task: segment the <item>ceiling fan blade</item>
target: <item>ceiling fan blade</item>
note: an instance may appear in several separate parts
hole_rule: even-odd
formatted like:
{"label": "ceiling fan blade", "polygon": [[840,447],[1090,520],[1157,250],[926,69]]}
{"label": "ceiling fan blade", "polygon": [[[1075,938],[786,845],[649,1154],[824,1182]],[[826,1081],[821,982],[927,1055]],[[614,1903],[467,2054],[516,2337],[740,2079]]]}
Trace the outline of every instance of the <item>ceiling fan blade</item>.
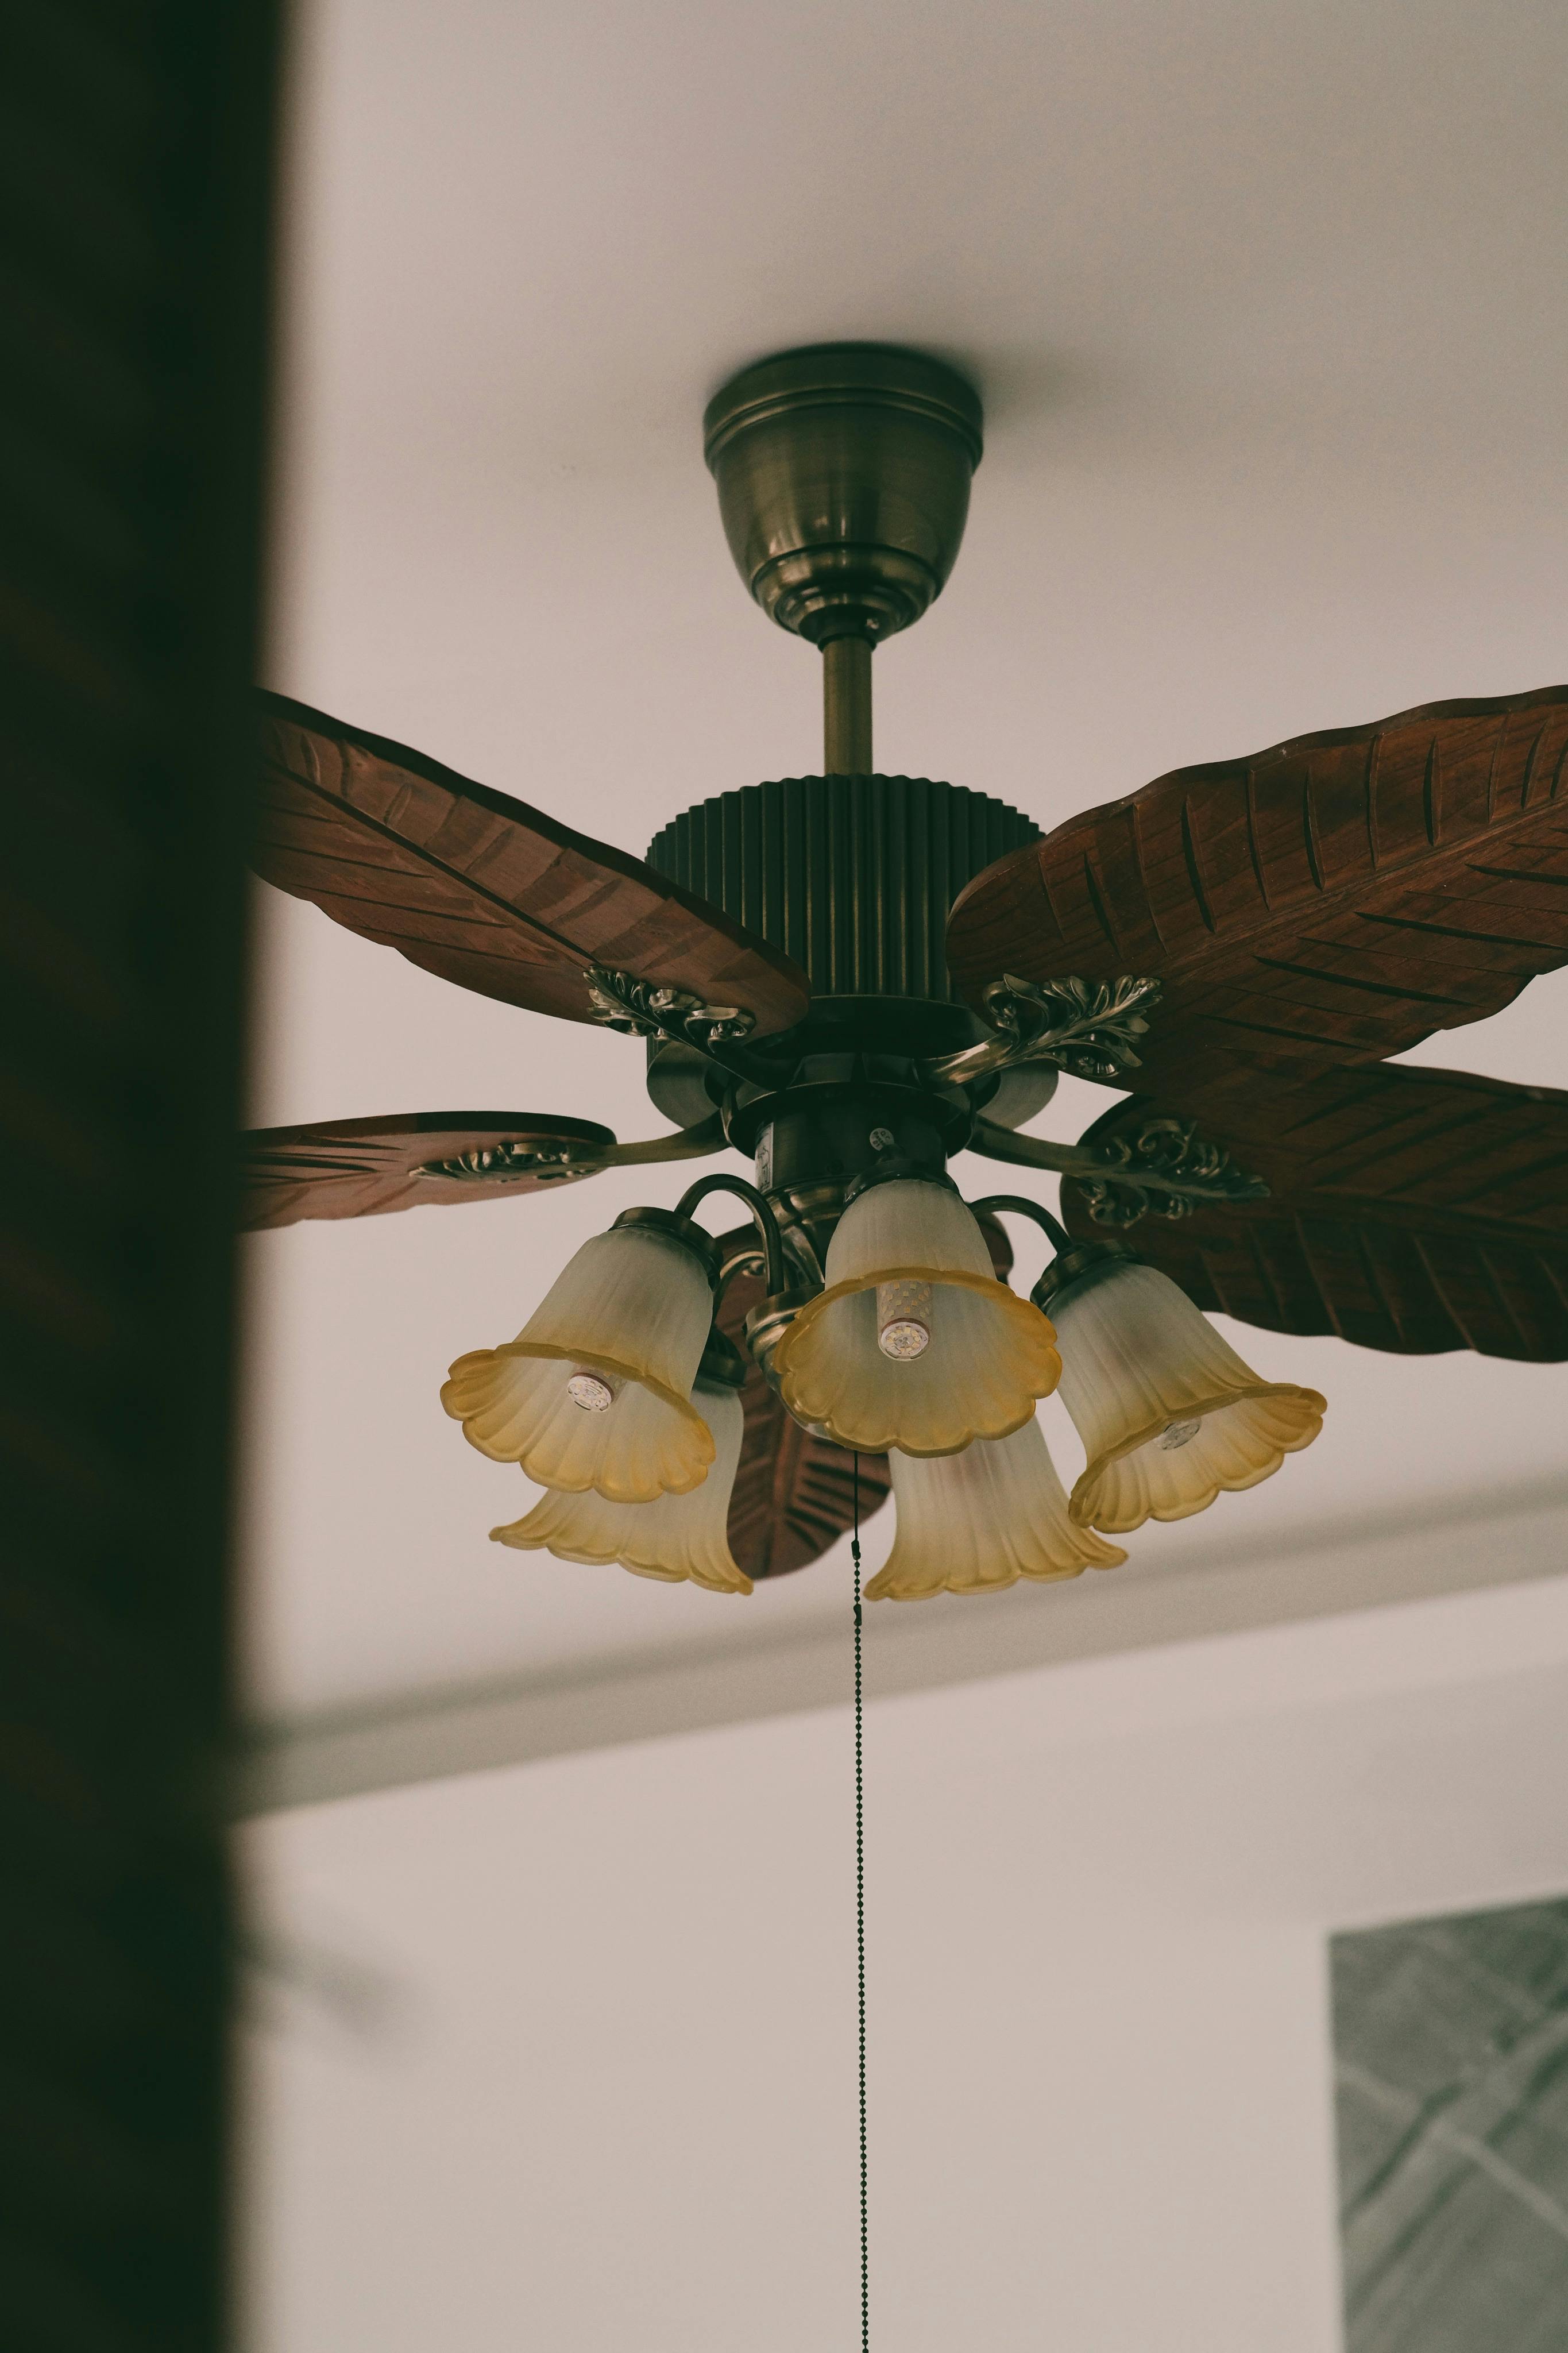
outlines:
{"label": "ceiling fan blade", "polygon": [[949,964],[971,1002],[1006,971],[1028,979],[1152,975],[1164,984],[1141,1055],[1140,1086],[1208,1119],[1211,1103],[1247,1093],[1258,1071],[1299,1081],[1336,1067],[1383,1060],[1432,1033],[1495,1014],[1534,976],[1568,963],[1568,687],[1489,700],[1435,704],[1365,726],[1297,738],[1249,759],[1176,771],[1121,801],[1079,816],[987,869],[959,897],[949,923]]}
{"label": "ceiling fan blade", "polygon": [[[807,1431],[788,1414],[747,1349],[743,1328],[746,1314],[766,1295],[756,1234],[750,1226],[721,1238],[724,1266],[742,1265],[726,1284],[716,1320],[740,1350],[747,1369],[741,1398],[745,1420],[741,1452],[729,1513],[728,1539],[736,1564],[755,1581],[787,1574],[822,1556],[854,1525],[855,1459],[848,1451]],[[863,1453],[858,1459],[858,1509],[862,1522],[880,1508],[891,1489],[886,1455]],[[753,1250],[757,1251],[754,1272],[749,1262]]]}
{"label": "ceiling fan blade", "polygon": [[[748,1368],[741,1395],[745,1427],[727,1527],[734,1560],[754,1580],[778,1577],[808,1565],[826,1553],[855,1524],[857,1457],[831,1441],[807,1431],[790,1416],[747,1350],[743,1329],[746,1315],[765,1295],[755,1231],[750,1226],[721,1238],[723,1265],[742,1267],[727,1281],[718,1316],[720,1326],[738,1346]],[[858,1455],[858,1517],[863,1523],[881,1507],[891,1489],[886,1453]],[[1004,1280],[1014,1263],[1010,1242],[999,1220],[986,1215],[982,1223],[998,1277]]]}
{"label": "ceiling fan blade", "polygon": [[584,970],[594,965],[752,1014],[759,1039],[791,1028],[805,1014],[810,994],[804,973],[761,938],[636,859],[400,746],[273,694],[262,696],[263,775],[252,865],[264,880],[312,902],[361,936],[389,945],[428,972],[502,1002],[576,1020],[594,1019]]}
{"label": "ceiling fan blade", "polygon": [[[1238,1096],[1211,1134],[1272,1186],[1269,1198],[1201,1211],[1173,1221],[1145,1216],[1128,1236],[1137,1253],[1174,1279],[1199,1307],[1281,1333],[1336,1335],[1357,1345],[1407,1355],[1472,1349],[1483,1355],[1540,1363],[1568,1360],[1568,1094],[1436,1070],[1384,1066],[1343,1071],[1288,1089],[1256,1082],[1249,1102]],[[1138,1098],[1120,1103],[1086,1132],[1085,1145],[1133,1134],[1155,1106]],[[1076,1181],[1062,1184],[1063,1219],[1076,1237],[1104,1239]]]}
{"label": "ceiling fan blade", "polygon": [[548,1115],[498,1113],[447,1112],[354,1119],[253,1132],[244,1139],[241,1225],[251,1231],[308,1219],[336,1219],[384,1214],[417,1206],[513,1197],[599,1173],[608,1167],[700,1156],[724,1148],[719,1115],[698,1126],[638,1144],[619,1145],[611,1130],[594,1124]]}

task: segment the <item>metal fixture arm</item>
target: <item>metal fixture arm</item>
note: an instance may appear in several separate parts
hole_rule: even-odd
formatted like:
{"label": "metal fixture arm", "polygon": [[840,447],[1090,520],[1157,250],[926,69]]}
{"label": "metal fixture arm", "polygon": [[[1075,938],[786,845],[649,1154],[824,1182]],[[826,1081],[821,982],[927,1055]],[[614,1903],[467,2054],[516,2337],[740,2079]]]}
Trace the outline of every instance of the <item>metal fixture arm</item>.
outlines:
{"label": "metal fixture arm", "polygon": [[606,1168],[631,1166],[701,1156],[722,1150],[725,1143],[721,1116],[716,1112],[706,1121],[669,1134],[614,1145],[605,1151],[598,1166]]}
{"label": "metal fixture arm", "polygon": [[1104,1145],[1070,1145],[1019,1134],[978,1117],[969,1146],[984,1156],[1015,1165],[1048,1170],[1072,1178],[1082,1189],[1089,1210],[1098,1223],[1126,1226],[1146,1213],[1179,1219],[1205,1207],[1220,1207],[1267,1197],[1270,1188],[1263,1179],[1239,1167],[1222,1148],[1202,1137],[1192,1123],[1152,1113],[1130,1138],[1119,1137]]}
{"label": "metal fixture arm", "polygon": [[868,776],[873,773],[872,714],[872,642],[862,637],[847,635],[832,638],[822,646],[825,735],[825,774],[830,776]]}
{"label": "metal fixture arm", "polygon": [[585,1176],[609,1169],[706,1156],[725,1148],[722,1117],[717,1111],[705,1121],[668,1134],[626,1143],[544,1143],[502,1140],[473,1147],[457,1155],[425,1161],[411,1173],[426,1177],[489,1184],[506,1179],[554,1175],[562,1178]]}
{"label": "metal fixture arm", "polygon": [[1021,1166],[1037,1168],[1087,1182],[1105,1177],[1110,1165],[1095,1147],[1019,1134],[977,1115],[968,1148],[986,1157]]}
{"label": "metal fixture arm", "polygon": [[969,1203],[972,1213],[978,1216],[984,1213],[1011,1212],[1026,1217],[1039,1226],[1052,1244],[1054,1250],[1060,1252],[1072,1247],[1071,1239],[1058,1220],[1041,1205],[1024,1197],[1006,1195],[995,1195]]}
{"label": "metal fixture arm", "polygon": [[1044,1230],[1055,1251],[1030,1291],[1030,1302],[1044,1313],[1050,1313],[1050,1303],[1085,1274],[1110,1262],[1126,1262],[1134,1257],[1128,1244],[1118,1240],[1077,1242],[1054,1216],[1034,1201],[1016,1196],[994,1196],[969,1205],[973,1212],[1013,1212],[1027,1217]]}
{"label": "metal fixture arm", "polygon": [[676,1206],[676,1215],[689,1219],[696,1205],[714,1192],[729,1192],[744,1201],[759,1231],[763,1251],[768,1298],[777,1298],[786,1288],[783,1244],[774,1213],[763,1194],[746,1180],[728,1171],[718,1171],[699,1180],[687,1190]]}

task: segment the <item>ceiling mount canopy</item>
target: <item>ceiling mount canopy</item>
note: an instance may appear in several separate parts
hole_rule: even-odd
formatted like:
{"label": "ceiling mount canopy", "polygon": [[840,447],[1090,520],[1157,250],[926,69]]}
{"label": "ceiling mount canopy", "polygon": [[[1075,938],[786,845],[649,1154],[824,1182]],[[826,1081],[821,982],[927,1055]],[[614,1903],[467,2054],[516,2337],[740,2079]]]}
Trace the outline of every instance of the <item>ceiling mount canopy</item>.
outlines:
{"label": "ceiling mount canopy", "polygon": [[[262,698],[263,790],[254,862],[262,877],[460,988],[644,1041],[650,1097],[672,1127],[632,1144],[577,1114],[441,1112],[327,1123],[250,1139],[247,1221],[258,1227],[530,1194],[614,1168],[738,1153],[754,1174],[703,1176],[676,1207],[631,1209],[579,1250],[515,1338],[458,1359],[443,1395],[473,1444],[547,1490],[498,1540],[731,1594],[816,1557],[892,1489],[901,1527],[873,1598],[980,1592],[1116,1562],[1105,1536],[1193,1511],[1275,1472],[1318,1434],[1322,1398],[1245,1364],[1204,1319],[1215,1308],[1279,1334],[1322,1332],[1400,1354],[1455,1347],[1541,1362],[1568,1357],[1568,1096],[1436,1071],[1386,1069],[1383,1058],[1506,1005],[1531,976],[1568,963],[1568,688],[1438,705],[1168,776],[1048,832],[981,789],[873,771],[872,653],[930,608],[958,556],[984,431],[978,394],[944,361],[889,346],[838,343],[776,355],[742,371],[708,405],[703,438],[732,556],[762,609],[824,656],[824,773],[740,786],[672,817],[639,860],[417,754],[274,695]],[[963,1150],[1063,1177],[1063,1225],[1024,1195],[963,1203],[947,1170]],[[1122,1093],[1076,1143],[1024,1133],[1066,1071]],[[1058,1379],[1089,1461],[1068,1495],[1033,1416]],[[1012,1291],[1001,1214],[1043,1226],[1055,1256],[1027,1299]],[[740,1195],[752,1223],[716,1240],[694,1214],[715,1189]]]}
{"label": "ceiling mount canopy", "polygon": [[750,593],[777,624],[819,646],[844,636],[876,643],[918,621],[947,582],[963,536],[973,474],[984,449],[980,396],[956,371],[923,354],[875,344],[837,343],[784,353],[752,365],[727,383],[710,403],[704,419],[704,452],[718,486],[721,516],[732,555]]}
{"label": "ceiling mount canopy", "polygon": [[877,344],[837,343],[785,353],[752,364],[725,385],[708,406],[703,440],[731,551],[749,592],[776,623],[817,646],[823,654],[826,775],[860,775],[872,769],[871,652],[879,642],[917,622],[940,593],[956,560],[967,518],[971,480],[983,451],[983,410],[977,392],[956,371],[926,354]]}

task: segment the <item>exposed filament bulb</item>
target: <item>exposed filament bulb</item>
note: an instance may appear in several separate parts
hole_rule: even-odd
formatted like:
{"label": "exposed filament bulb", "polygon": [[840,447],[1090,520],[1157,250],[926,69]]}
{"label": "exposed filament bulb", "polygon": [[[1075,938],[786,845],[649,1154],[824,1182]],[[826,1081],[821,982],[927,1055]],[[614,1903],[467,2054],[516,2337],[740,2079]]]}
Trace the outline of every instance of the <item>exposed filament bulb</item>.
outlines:
{"label": "exposed filament bulb", "polygon": [[924,1281],[902,1280],[877,1284],[876,1305],[879,1346],[887,1358],[905,1362],[922,1355],[930,1344],[931,1334],[931,1284]]}

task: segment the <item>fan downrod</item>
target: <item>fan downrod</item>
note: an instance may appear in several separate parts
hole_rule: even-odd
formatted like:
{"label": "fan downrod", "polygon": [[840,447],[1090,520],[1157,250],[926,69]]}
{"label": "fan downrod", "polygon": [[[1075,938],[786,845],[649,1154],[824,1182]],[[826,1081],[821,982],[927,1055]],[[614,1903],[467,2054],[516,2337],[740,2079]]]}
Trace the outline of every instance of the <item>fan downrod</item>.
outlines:
{"label": "fan downrod", "polygon": [[978,394],[954,369],[923,353],[873,343],[835,343],[784,353],[753,364],[731,380],[710,402],[704,418],[705,456],[717,482],[723,523],[732,555],[750,593],[776,623],[818,647],[824,658],[826,774],[871,775],[871,655],[878,642],[917,621],[940,592],[956,559],[967,515],[971,479],[983,449],[983,411]]}

